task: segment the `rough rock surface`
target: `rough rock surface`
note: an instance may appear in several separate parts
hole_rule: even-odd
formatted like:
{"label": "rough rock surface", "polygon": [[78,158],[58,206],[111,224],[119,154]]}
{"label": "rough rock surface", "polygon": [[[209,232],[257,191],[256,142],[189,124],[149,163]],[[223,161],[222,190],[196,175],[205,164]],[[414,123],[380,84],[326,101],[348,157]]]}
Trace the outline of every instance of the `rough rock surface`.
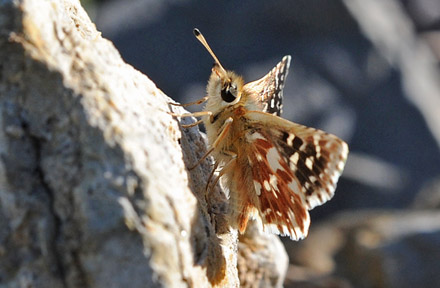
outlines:
{"label": "rough rock surface", "polygon": [[239,236],[238,249],[238,267],[241,287],[282,287],[285,276],[286,269],[289,261],[288,257],[283,252],[285,249],[281,242],[274,240],[273,235],[265,234],[259,230],[255,222],[251,221],[245,233]]}
{"label": "rough rock surface", "polygon": [[[229,231],[222,216],[222,194],[205,199],[204,189],[210,166],[208,161],[189,172],[184,165],[194,163],[205,153],[205,142],[197,128],[181,129],[175,118],[167,113],[172,110],[178,113],[183,111],[169,105],[170,100],[145,76],[124,62],[112,44],[101,36],[77,0],[3,1],[0,5],[0,155],[0,287],[181,287],[238,286],[237,255],[237,233]],[[241,269],[246,269],[247,257],[252,258],[252,265],[268,271],[258,280],[278,287],[282,282],[287,265],[285,253],[275,236],[260,237],[264,241],[263,251],[277,251],[285,262],[272,258],[272,262],[251,253],[240,255]]]}
{"label": "rough rock surface", "polygon": [[[199,27],[224,66],[243,75],[246,81],[252,81],[264,75],[286,54],[292,55],[291,67],[284,93],[284,117],[295,122],[323,129],[338,135],[349,143],[351,152],[344,172],[339,182],[334,199],[311,212],[312,222],[309,238],[299,243],[285,241],[291,256],[303,257],[308,265],[296,260],[287,273],[286,287],[358,287],[361,281],[397,287],[405,287],[385,267],[394,266],[397,275],[414,287],[439,287],[437,277],[431,272],[439,266],[432,263],[433,247],[439,247],[436,229],[431,232],[415,231],[381,242],[376,246],[364,246],[366,240],[357,240],[376,235],[377,219],[382,219],[385,228],[407,231],[409,226],[422,228],[438,220],[436,214],[419,210],[440,209],[440,140],[439,99],[440,91],[440,1],[424,0],[362,0],[328,1],[289,0],[271,1],[257,0],[237,3],[236,1],[204,1],[145,1],[105,0],[96,5],[96,23],[106,37],[110,38],[127,61],[146,73],[176,100],[187,102],[198,99],[202,93],[213,60],[191,33],[193,27]],[[366,228],[367,218],[375,219],[376,223],[359,236],[347,238]],[[349,225],[341,231],[340,217],[330,217],[342,212]],[[244,273],[239,277],[252,280],[258,274]],[[347,251],[355,251],[359,259],[352,258]],[[144,39],[154,39],[154,46]],[[413,223],[412,217],[424,220]],[[251,265],[246,271],[255,271]],[[316,224],[325,219],[323,226]],[[383,266],[374,263],[388,263]],[[247,253],[243,249],[239,255]]]}

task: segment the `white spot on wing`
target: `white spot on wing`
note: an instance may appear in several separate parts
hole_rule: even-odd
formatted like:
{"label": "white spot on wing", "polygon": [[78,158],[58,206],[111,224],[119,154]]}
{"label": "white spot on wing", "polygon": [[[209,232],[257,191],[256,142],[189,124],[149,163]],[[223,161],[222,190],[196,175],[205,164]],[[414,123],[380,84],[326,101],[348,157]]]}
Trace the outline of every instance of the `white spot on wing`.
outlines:
{"label": "white spot on wing", "polygon": [[297,152],[296,152],[290,157],[290,161],[294,163],[296,165],[297,165],[299,157],[299,153]]}
{"label": "white spot on wing", "polygon": [[271,208],[267,208],[262,214],[264,216],[266,216],[272,212],[272,209]]}
{"label": "white spot on wing", "polygon": [[320,158],[321,156],[321,148],[320,146],[316,144],[315,147],[316,154],[316,158]]}
{"label": "white spot on wing", "polygon": [[247,140],[251,142],[257,140],[257,139],[261,139],[265,140],[267,139],[260,134],[261,133],[256,132],[251,134],[249,134],[251,133],[247,134]]}
{"label": "white spot on wing", "polygon": [[296,164],[292,163],[291,162],[289,166],[292,172],[296,172],[297,168]]}
{"label": "white spot on wing", "polygon": [[[289,187],[295,194],[300,195],[301,195],[300,190],[301,192],[301,188],[297,180],[295,182],[295,180],[291,182],[288,185]],[[294,198],[292,196],[291,201],[294,202]]]}
{"label": "white spot on wing", "polygon": [[305,164],[311,171],[313,168],[313,157],[309,157],[307,158],[306,159]]}
{"label": "white spot on wing", "polygon": [[305,187],[307,191],[311,186],[312,185],[308,182],[307,182],[305,183],[304,184],[304,189]]}
{"label": "white spot on wing", "polygon": [[255,191],[257,196],[260,196],[261,195],[261,191],[262,187],[260,183],[259,182],[254,180],[253,182],[254,182]]}
{"label": "white spot on wing", "polygon": [[274,147],[273,147],[269,149],[267,153],[267,159],[272,170],[272,171],[276,172],[279,168],[281,170],[283,169],[279,162],[280,158],[280,156],[276,148]]}
{"label": "white spot on wing", "polygon": [[266,179],[263,183],[264,187],[267,191],[272,190],[269,188],[271,188],[269,183]]}
{"label": "white spot on wing", "polygon": [[277,179],[275,175],[271,174],[270,177],[270,183],[272,187],[276,187],[277,185]]}
{"label": "white spot on wing", "polygon": [[287,144],[290,146],[294,145],[293,144],[294,138],[295,140],[295,136],[294,134],[290,134],[288,138],[287,139]]}

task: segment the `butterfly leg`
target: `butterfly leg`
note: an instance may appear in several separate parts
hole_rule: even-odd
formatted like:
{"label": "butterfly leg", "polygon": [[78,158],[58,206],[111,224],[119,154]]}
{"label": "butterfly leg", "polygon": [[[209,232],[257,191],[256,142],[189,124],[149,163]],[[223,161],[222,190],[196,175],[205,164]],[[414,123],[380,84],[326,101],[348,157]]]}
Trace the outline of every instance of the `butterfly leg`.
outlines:
{"label": "butterfly leg", "polygon": [[[219,162],[216,162],[209,176],[206,187],[205,188],[205,192],[208,192],[209,185],[213,176],[219,165]],[[232,160],[236,158],[237,156],[237,154],[233,152],[228,152],[228,151],[226,152],[222,152],[225,154],[232,157],[233,158]],[[228,165],[230,163],[228,162],[224,167]],[[214,181],[217,182],[218,182],[218,180]],[[223,172],[222,176],[224,174]]]}
{"label": "butterfly leg", "polygon": [[[217,162],[210,176],[207,184],[205,189],[207,195],[210,191],[212,189],[216,186],[219,180],[224,174],[230,170],[233,164],[235,164],[236,158],[237,158],[237,154],[233,152],[227,152],[224,154],[227,154],[231,156],[231,158],[221,169],[219,173],[214,180],[212,185],[209,185],[211,179],[214,174],[214,173],[217,168],[219,163]],[[211,189],[208,188],[212,187],[211,188]]]}
{"label": "butterfly leg", "polygon": [[[172,116],[184,118],[185,117],[198,117],[207,115],[210,116],[212,115],[212,112],[208,111],[199,111],[201,112],[189,113],[179,114],[175,113],[171,113],[169,112],[168,114],[172,115]],[[190,128],[198,125],[203,122],[203,120],[199,120],[195,122],[190,124],[182,124],[180,125],[184,128]]]}
{"label": "butterfly leg", "polygon": [[[211,217],[211,223],[217,232],[217,226],[218,220],[216,220],[217,214],[221,214],[221,220],[225,216],[229,213],[229,205],[224,205],[227,203],[223,200],[219,202],[218,197],[213,193],[220,179],[224,174],[233,170],[236,164],[236,154],[234,153],[230,153],[235,155],[235,156],[226,163],[221,169],[216,176],[212,183],[210,183],[215,171],[216,171],[219,163],[217,162],[211,174],[208,182],[206,186],[204,196],[205,194],[205,199],[208,204]],[[227,192],[224,196],[222,197],[227,197]]]}
{"label": "butterfly leg", "polygon": [[218,147],[219,143],[223,140],[229,131],[233,122],[233,118],[232,117],[228,117],[230,118],[227,118],[222,126],[219,130],[220,132],[217,137],[216,139],[211,146],[214,148]]}
{"label": "butterfly leg", "polygon": [[199,120],[195,122],[190,124],[181,124],[181,127],[184,128],[191,128],[200,124],[204,121],[203,120]]}
{"label": "butterfly leg", "polygon": [[[221,131],[214,142],[211,146],[211,147],[198,161],[194,166],[188,168],[188,170],[191,170],[198,166],[201,162],[203,162],[216,147],[218,147],[219,143],[223,140],[229,131],[233,121],[233,119],[231,117],[227,119],[223,125],[220,130]],[[208,112],[210,111],[205,111]]]}
{"label": "butterfly leg", "polygon": [[210,149],[198,160],[196,164],[190,167],[188,167],[188,170],[192,170],[203,162],[209,155],[214,149],[215,148],[212,148]]}
{"label": "butterfly leg", "polygon": [[186,107],[194,105],[199,105],[207,101],[208,100],[208,96],[206,96],[196,101],[183,104],[170,102],[168,103],[171,105],[183,107]]}
{"label": "butterfly leg", "polygon": [[189,113],[180,114],[167,112],[172,116],[183,118],[186,117],[194,117],[207,116],[205,115],[211,116],[212,114],[212,112],[210,111],[199,111],[201,112]]}
{"label": "butterfly leg", "polygon": [[214,166],[208,178],[207,183],[205,189],[205,195],[208,191],[209,185],[213,176],[219,165],[219,162],[216,162],[214,165]]}

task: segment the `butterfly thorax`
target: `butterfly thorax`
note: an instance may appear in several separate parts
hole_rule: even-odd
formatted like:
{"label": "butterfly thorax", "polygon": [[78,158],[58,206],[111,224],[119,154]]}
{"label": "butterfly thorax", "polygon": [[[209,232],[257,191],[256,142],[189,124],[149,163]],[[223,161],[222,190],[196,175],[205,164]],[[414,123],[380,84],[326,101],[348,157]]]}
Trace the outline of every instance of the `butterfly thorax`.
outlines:
{"label": "butterfly thorax", "polygon": [[[243,89],[244,85],[243,79],[231,71],[221,71],[214,66],[207,88],[208,99],[204,110],[213,113],[209,116],[207,116],[203,119],[205,124],[209,144],[212,145],[226,126],[228,126],[222,138],[212,153],[214,157],[221,157],[223,163],[228,161],[232,155],[238,156],[239,150],[239,146],[244,144],[246,140],[244,136],[247,129],[246,111],[259,110],[258,104],[249,92]],[[225,94],[228,88],[230,89],[230,98]]]}
{"label": "butterfly thorax", "polygon": [[239,151],[238,147],[245,141],[244,137],[244,133],[247,129],[245,114],[247,110],[243,104],[240,102],[236,104],[226,107],[222,110],[218,111],[209,117],[205,117],[204,122],[209,144],[211,147],[225,127],[227,130],[222,138],[222,140],[218,142],[213,152],[213,157],[221,157],[223,163],[228,161],[233,155],[237,155]]}

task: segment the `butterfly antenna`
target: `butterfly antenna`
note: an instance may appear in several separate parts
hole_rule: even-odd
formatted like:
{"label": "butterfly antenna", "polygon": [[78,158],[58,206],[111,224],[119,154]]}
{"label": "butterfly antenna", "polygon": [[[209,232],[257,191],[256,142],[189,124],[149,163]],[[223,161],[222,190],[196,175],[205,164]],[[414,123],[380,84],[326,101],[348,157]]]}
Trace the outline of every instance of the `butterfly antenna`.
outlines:
{"label": "butterfly antenna", "polygon": [[215,61],[216,64],[224,71],[226,71],[223,67],[214,53],[208,44],[206,40],[199,30],[200,29],[194,28],[193,32],[195,36],[202,44],[208,51],[211,55]]}

